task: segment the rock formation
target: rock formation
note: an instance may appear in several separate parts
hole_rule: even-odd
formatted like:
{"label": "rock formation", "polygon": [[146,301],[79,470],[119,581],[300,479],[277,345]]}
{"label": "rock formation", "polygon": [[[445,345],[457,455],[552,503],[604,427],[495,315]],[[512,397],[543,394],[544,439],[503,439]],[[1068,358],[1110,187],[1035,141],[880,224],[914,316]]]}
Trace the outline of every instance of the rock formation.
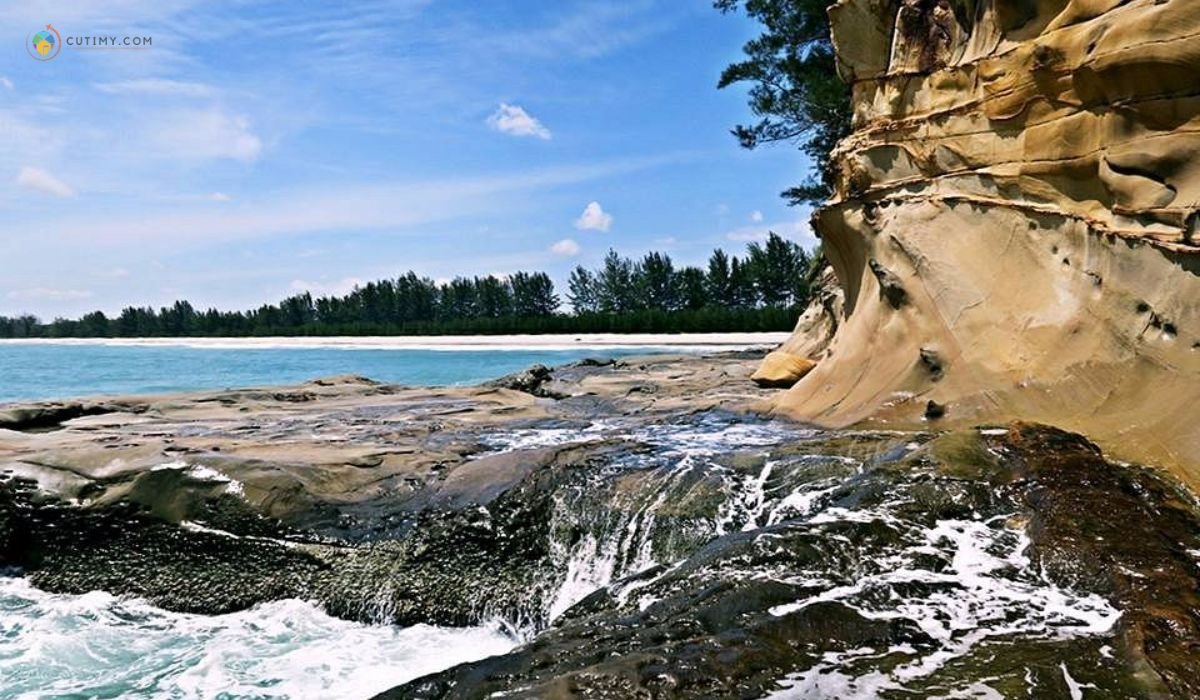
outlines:
{"label": "rock formation", "polygon": [[[1088,434],[1114,456],[1162,464],[1195,489],[1200,484],[1200,235],[1200,4],[1186,0],[840,0],[829,10],[840,71],[853,88],[854,131],[833,154],[841,175],[833,197],[813,218],[844,294],[842,310],[826,324],[813,317],[832,318],[829,305],[808,314],[790,347],[817,348],[820,365],[783,397],[778,410],[825,425],[842,426],[867,420],[896,425],[934,419],[947,426],[1017,418],[1046,422]],[[805,329],[827,332],[837,329],[827,347]]]}
{"label": "rock formation", "polygon": [[816,366],[815,362],[800,354],[795,354],[782,350],[777,350],[768,354],[751,378],[758,386],[786,388],[794,385]]}

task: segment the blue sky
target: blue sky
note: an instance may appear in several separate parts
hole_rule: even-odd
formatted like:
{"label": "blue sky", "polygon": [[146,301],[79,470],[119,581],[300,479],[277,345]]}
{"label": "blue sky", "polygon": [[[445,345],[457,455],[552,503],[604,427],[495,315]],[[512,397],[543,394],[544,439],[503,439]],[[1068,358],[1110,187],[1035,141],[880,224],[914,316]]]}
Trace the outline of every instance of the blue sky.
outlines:
{"label": "blue sky", "polygon": [[[751,21],[717,13],[707,0],[624,0],[620,2],[405,0],[332,3],[163,0],[10,2],[0,17],[0,315],[31,311],[45,318],[188,299],[202,306],[248,308],[306,288],[320,295],[411,269],[433,278],[546,269],[561,283],[575,264],[596,265],[610,246],[630,256],[665,249],[680,263],[702,263],[714,246],[737,252],[770,229],[812,246],[805,210],[786,207],[777,193],[804,178],[808,164],[791,146],[742,151],[727,130],[748,116],[742,89],[715,90],[718,73],[757,31]],[[26,38],[49,22],[65,37],[103,35],[151,36],[153,47],[138,51],[86,51],[65,47],[52,61],[34,61],[25,50]]]}

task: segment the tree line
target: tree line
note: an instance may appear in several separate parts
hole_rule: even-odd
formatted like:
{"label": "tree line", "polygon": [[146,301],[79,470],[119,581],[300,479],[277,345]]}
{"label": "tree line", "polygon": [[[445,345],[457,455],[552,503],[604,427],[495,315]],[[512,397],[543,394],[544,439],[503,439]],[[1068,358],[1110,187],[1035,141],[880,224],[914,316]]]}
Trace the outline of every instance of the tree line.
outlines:
{"label": "tree line", "polygon": [[806,304],[820,261],[820,252],[813,254],[773,233],[762,243],[751,243],[743,257],[732,256],[717,248],[704,267],[676,267],[669,255],[654,251],[635,261],[610,250],[599,269],[575,268],[570,276],[566,298],[572,309],[567,313],[551,279],[545,272],[518,272],[508,276],[460,277],[441,284],[410,271],[398,277],[367,283],[342,296],[312,296],[308,291],[247,311],[201,310],[182,300],[161,308],[129,306],[113,318],[98,310],[74,320],[59,318],[45,324],[35,316],[0,317],[0,338],[248,336],[287,335],[400,335],[621,332],[709,332],[791,330],[798,307]]}

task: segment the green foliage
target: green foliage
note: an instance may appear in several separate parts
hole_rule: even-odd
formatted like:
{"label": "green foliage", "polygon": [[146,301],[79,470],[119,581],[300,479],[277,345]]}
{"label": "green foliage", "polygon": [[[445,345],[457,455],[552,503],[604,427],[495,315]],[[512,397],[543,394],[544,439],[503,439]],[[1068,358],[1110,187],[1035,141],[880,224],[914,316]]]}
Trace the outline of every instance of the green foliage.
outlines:
{"label": "green foliage", "polygon": [[577,313],[595,313],[600,311],[600,292],[599,283],[594,274],[581,266],[577,266],[572,272],[568,281],[569,292],[567,296],[568,300]]}
{"label": "green foliage", "polygon": [[743,9],[747,15],[764,25],[764,32],[744,46],[745,60],[730,65],[722,72],[718,88],[749,82],[749,106],[759,122],[735,127],[733,133],[745,148],[754,148],[762,144],[781,141],[797,143],[816,165],[821,178],[787,190],[782,195],[794,204],[819,201],[828,197],[838,174],[829,155],[836,143],[851,132],[850,88],[838,77],[826,10],[830,0],[714,0],[714,7],[726,13]]}
{"label": "green foliage", "polygon": [[610,250],[598,271],[578,267],[570,274],[567,297],[574,312],[565,314],[551,278],[545,272],[518,272],[508,277],[460,277],[442,284],[409,272],[398,277],[366,283],[343,296],[312,297],[307,291],[247,312],[199,311],[185,300],[160,309],[128,307],[112,320],[98,310],[76,320],[56,319],[46,325],[29,315],[0,319],[0,337],[143,337],[314,335],[402,335],[625,332],[700,332],[790,330],[798,307],[807,302],[809,283],[819,262],[796,244],[771,233],[765,242],[750,244],[745,259],[714,250],[706,271],[694,266],[677,269],[669,254],[652,252],[636,262]]}
{"label": "green foliage", "polygon": [[602,269],[596,274],[598,293],[598,303],[600,311],[611,313],[623,313],[639,309],[639,295],[635,280],[640,276],[640,272],[631,260],[621,257],[615,250],[610,250],[606,256]]}

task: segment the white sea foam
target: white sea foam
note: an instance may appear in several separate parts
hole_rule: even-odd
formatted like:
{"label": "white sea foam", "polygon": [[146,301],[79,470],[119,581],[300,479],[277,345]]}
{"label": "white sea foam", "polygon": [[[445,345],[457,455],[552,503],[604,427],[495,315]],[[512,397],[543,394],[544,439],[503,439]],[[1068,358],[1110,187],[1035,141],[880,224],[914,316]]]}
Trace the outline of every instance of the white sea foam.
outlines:
{"label": "white sea foam", "polygon": [[593,442],[607,439],[636,441],[662,449],[664,456],[711,456],[741,449],[776,446],[785,442],[810,438],[819,434],[816,430],[802,428],[782,423],[719,423],[711,425],[676,424],[661,424],[629,428],[615,421],[595,421],[583,427],[562,428],[558,427],[519,429],[495,433],[482,438],[491,450],[478,456],[548,446]]}
{"label": "white sea foam", "polygon": [[517,643],[496,625],[461,630],[420,625],[406,628],[362,625],[331,618],[310,603],[294,600],[278,601],[229,615],[204,616],[169,613],[137,601],[95,592],[76,597],[43,593],[31,587],[23,578],[0,578],[0,700],[10,700],[68,696],[91,697],[216,699],[236,697],[310,699],[365,698],[406,681],[461,663],[507,652]]}
{"label": "white sea foam", "polygon": [[1065,663],[1060,663],[1060,669],[1072,700],[1084,700],[1083,688],[1095,688],[1090,684],[1082,684],[1072,677]]}
{"label": "white sea foam", "polygon": [[[902,650],[915,658],[883,674],[875,669],[857,678],[847,669],[853,655],[830,653],[822,662],[783,681],[784,688],[774,698],[877,698],[882,690],[903,690],[905,684],[932,674],[949,661],[965,655],[984,640],[1015,635],[1066,638],[1110,633],[1121,614],[1099,595],[1069,592],[1035,574],[1025,553],[1030,543],[1025,531],[1004,526],[1005,517],[988,520],[942,520],[924,532],[924,541],[881,560],[879,573],[859,575],[854,581],[770,610],[777,617],[793,613],[819,602],[838,601],[872,620],[908,620],[940,645],[935,651],[921,655]],[[892,600],[883,609],[870,603],[872,592],[915,583],[930,584],[930,593]],[[808,520],[809,524],[891,516],[877,511],[850,511],[831,507]],[[939,572],[913,567],[908,559],[915,554],[948,556],[950,566]],[[947,697],[994,697],[983,688],[967,688]]]}
{"label": "white sea foam", "polygon": [[509,430],[484,436],[484,440],[491,450],[473,456],[475,458],[497,454],[543,447],[592,442],[603,440],[612,428],[604,422],[596,422],[582,428],[537,428]]}
{"label": "white sea foam", "polygon": [[189,478],[199,481],[222,483],[226,485],[224,492],[231,495],[240,496],[244,495],[244,484],[215,469],[202,465],[193,465],[183,461],[175,461],[156,465],[150,471],[179,471],[185,473]]}

